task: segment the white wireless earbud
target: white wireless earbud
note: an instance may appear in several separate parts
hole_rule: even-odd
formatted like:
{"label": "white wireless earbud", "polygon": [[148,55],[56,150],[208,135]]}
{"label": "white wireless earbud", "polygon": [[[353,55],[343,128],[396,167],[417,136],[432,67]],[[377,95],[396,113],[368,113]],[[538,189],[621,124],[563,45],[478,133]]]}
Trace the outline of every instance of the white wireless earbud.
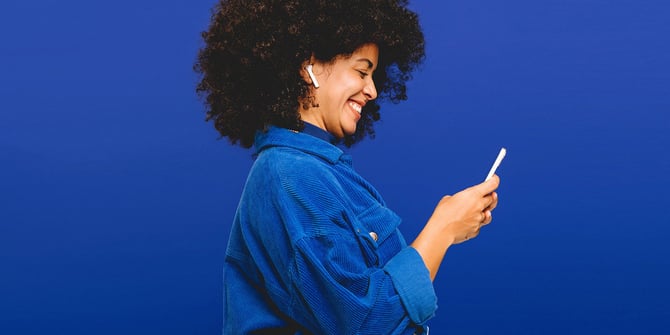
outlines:
{"label": "white wireless earbud", "polygon": [[312,81],[315,88],[319,88],[319,84],[312,70],[312,64],[308,64],[310,65],[305,66],[305,70],[306,70],[309,76]]}

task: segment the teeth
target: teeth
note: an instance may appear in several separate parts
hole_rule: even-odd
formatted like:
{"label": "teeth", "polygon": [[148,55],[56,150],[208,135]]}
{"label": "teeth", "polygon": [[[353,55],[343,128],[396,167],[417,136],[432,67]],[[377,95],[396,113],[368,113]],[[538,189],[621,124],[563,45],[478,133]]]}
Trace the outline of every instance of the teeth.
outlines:
{"label": "teeth", "polygon": [[358,104],[354,102],[349,102],[349,105],[356,111],[360,114],[362,110],[362,107]]}

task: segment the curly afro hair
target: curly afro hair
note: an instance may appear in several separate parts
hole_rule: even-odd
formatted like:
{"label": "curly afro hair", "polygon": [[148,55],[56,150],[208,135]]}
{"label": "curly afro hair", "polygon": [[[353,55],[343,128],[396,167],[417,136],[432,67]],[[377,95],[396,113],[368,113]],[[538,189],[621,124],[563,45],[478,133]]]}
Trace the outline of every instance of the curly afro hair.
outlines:
{"label": "curly afro hair", "polygon": [[378,68],[373,77],[379,98],[365,105],[355,133],[343,139],[346,145],[351,145],[367,135],[374,136],[373,123],[380,118],[378,100],[387,100],[396,103],[407,99],[405,83],[424,58],[424,38],[416,14],[408,9],[407,0],[221,0],[214,9],[208,30],[202,33],[205,44],[199,52],[194,70],[202,76],[196,90],[207,106],[207,120],[213,120],[215,127],[223,137],[228,137],[231,142],[247,148],[253,145],[255,133],[271,125],[299,130],[304,127],[298,112],[300,102],[309,97],[309,86],[300,75],[300,65],[311,57],[323,62],[332,62],[339,56],[348,56],[365,43],[375,43],[379,48]]}

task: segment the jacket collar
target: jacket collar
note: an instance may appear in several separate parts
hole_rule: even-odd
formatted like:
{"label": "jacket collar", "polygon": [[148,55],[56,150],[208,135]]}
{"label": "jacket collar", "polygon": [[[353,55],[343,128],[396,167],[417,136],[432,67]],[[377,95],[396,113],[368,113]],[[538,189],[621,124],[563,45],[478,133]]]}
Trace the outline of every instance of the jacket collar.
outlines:
{"label": "jacket collar", "polygon": [[341,159],[350,165],[351,161],[349,155],[345,155],[341,149],[334,145],[311,135],[287,129],[274,126],[269,126],[266,131],[257,131],[254,142],[257,154],[266,149],[272,147],[287,147],[296,149],[321,158],[332,164],[336,164]]}

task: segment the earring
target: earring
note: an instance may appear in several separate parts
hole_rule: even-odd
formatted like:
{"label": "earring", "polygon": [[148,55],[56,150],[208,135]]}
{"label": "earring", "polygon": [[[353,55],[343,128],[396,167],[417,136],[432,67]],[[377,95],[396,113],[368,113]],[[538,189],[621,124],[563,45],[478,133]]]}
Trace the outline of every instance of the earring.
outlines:
{"label": "earring", "polygon": [[305,66],[305,70],[306,70],[309,76],[312,81],[315,88],[319,88],[319,84],[313,72],[312,68],[312,64],[308,64],[310,65]]}

